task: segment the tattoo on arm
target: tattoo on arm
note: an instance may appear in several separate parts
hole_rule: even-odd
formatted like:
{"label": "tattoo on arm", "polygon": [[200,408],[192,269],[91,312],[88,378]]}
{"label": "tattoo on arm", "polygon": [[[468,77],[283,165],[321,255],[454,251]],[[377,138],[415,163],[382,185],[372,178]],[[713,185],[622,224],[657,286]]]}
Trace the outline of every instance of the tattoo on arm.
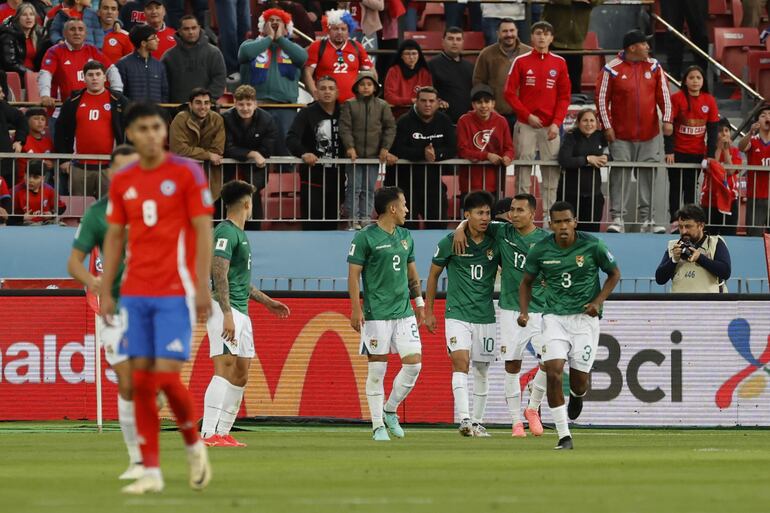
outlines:
{"label": "tattoo on arm", "polygon": [[227,277],[230,264],[229,260],[218,256],[214,256],[212,262],[212,276],[214,288],[217,294],[217,300],[223,312],[230,312],[230,296],[229,283]]}
{"label": "tattoo on arm", "polygon": [[265,294],[257,288],[251,284],[251,286],[249,294],[249,298],[264,305],[268,304],[270,298]]}

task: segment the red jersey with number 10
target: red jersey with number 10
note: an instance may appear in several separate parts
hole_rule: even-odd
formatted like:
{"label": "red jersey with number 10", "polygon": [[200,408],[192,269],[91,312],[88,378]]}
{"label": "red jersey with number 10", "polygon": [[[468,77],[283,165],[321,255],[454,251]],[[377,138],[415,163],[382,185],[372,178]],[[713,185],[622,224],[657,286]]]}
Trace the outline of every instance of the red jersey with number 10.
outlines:
{"label": "red jersey with number 10", "polygon": [[[82,154],[106,155],[111,153],[114,147],[115,140],[112,125],[112,118],[110,98],[110,92],[106,89],[100,93],[94,94],[84,91],[80,98],[79,104],[76,110],[75,147],[75,153]],[[81,161],[85,163],[97,164],[102,161],[85,159]]]}
{"label": "red jersey with number 10", "polygon": [[[758,133],[750,139],[749,149],[745,152],[747,157],[747,164],[751,166],[761,166],[770,167],[770,141],[765,142]],[[770,184],[770,171],[747,171],[747,198],[768,199]]]}
{"label": "red jersey with number 10", "polygon": [[126,256],[126,267],[121,289],[121,295],[132,296],[190,296],[194,294],[195,282],[196,239],[191,220],[197,216],[209,215],[213,212],[211,196],[203,170],[197,163],[169,153],[164,162],[154,169],[143,169],[138,162],[125,168],[115,175],[110,186],[107,214],[108,222],[128,226],[128,240]]}
{"label": "red jersey with number 10", "polygon": [[78,50],[73,50],[64,42],[60,42],[49,49],[46,53],[40,70],[50,72],[53,78],[51,93],[53,97],[58,86],[61,100],[66,100],[74,90],[85,88],[84,74],[82,70],[86,63],[92,60],[96,60],[103,63],[107,69],[111,64],[101,51],[89,44],[85,44]]}

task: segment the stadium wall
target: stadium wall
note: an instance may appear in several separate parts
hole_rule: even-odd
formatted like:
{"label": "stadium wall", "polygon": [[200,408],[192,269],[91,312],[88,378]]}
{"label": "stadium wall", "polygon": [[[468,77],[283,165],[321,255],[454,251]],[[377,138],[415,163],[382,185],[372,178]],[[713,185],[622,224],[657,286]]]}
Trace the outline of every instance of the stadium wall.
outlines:
{"label": "stadium wall", "polygon": [[[627,426],[770,426],[767,386],[770,362],[770,296],[683,296],[619,294],[607,302],[596,364],[581,423],[588,425]],[[259,305],[251,303],[250,313],[255,329],[257,356],[254,360],[240,416],[316,417],[365,420],[368,416],[365,394],[366,360],[358,355],[359,337],[348,324],[349,302],[341,293],[278,293],[293,311],[290,319],[278,320]],[[94,419],[96,414],[94,317],[82,293],[59,291],[0,291],[0,317],[5,320],[0,336],[0,420]],[[457,422],[451,394],[451,370],[443,336],[443,300],[437,302],[440,332],[432,335],[422,328],[424,364],[418,384],[399,411],[404,422]],[[201,413],[203,396],[213,371],[204,329],[195,329],[192,356],[183,373]],[[503,392],[503,366],[499,360],[492,365],[487,421],[492,424],[509,422]],[[116,388],[113,374],[102,360],[105,419],[116,419]],[[522,370],[523,401],[527,399],[526,385],[537,369],[530,346]],[[385,384],[388,391],[399,365],[393,356]],[[543,408],[544,421],[550,420],[547,408]]]}
{"label": "stadium wall", "polygon": [[[248,232],[252,250],[253,278],[320,277],[344,278],[347,274],[346,259],[352,233],[345,231],[314,232],[278,231]],[[53,226],[35,227],[11,227],[0,229],[0,278],[54,278],[67,276],[66,265],[75,228]],[[605,241],[619,262],[624,278],[653,278],[669,236],[646,234],[602,234],[596,234]],[[757,237],[726,237],[732,260],[733,278],[767,279],[766,263],[762,239]],[[427,274],[437,241],[449,232],[439,230],[412,231],[415,242],[415,251],[418,268],[423,278],[427,278]],[[728,283],[731,292],[738,292],[736,283]],[[623,292],[636,292],[624,284]],[[321,285],[331,290],[331,280]],[[285,288],[285,282],[279,282],[275,288]],[[647,287],[635,291],[648,292]]]}

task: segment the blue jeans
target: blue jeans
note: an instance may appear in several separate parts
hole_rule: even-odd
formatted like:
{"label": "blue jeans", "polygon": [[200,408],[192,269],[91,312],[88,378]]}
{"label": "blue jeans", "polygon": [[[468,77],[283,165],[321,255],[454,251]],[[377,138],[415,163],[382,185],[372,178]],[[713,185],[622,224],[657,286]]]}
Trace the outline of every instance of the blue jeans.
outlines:
{"label": "blue jeans", "polygon": [[215,0],[216,15],[219,29],[219,46],[224,58],[228,75],[239,71],[238,52],[240,44],[245,40],[246,34],[250,29],[250,5],[248,0]]}
{"label": "blue jeans", "polygon": [[460,4],[453,2],[451,3],[445,2],[444,6],[446,26],[447,28],[455,26],[462,29],[465,25],[464,20],[464,14],[467,6],[469,12],[471,29],[473,31],[482,31],[482,26],[481,3]]}
{"label": "blue jeans", "polygon": [[375,188],[379,170],[379,166],[375,164],[349,164],[345,166],[346,179],[345,194],[345,210],[348,217],[352,220],[363,220],[370,219],[374,205]]}
{"label": "blue jeans", "polygon": [[404,31],[416,31],[417,29],[418,17],[416,9],[412,6],[407,5],[406,9],[407,9],[406,13],[404,16]]}
{"label": "blue jeans", "polygon": [[289,156],[291,155],[287,148],[285,140],[289,129],[297,115],[297,110],[288,108],[266,108],[265,111],[269,113],[275,122],[279,133],[279,137],[275,142],[273,153],[274,156]]}

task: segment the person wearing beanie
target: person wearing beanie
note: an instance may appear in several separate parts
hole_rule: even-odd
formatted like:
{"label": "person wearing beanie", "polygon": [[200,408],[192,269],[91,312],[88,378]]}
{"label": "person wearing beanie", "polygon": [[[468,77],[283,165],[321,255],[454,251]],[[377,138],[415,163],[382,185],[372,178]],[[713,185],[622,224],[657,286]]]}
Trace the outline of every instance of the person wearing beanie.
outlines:
{"label": "person wearing beanie", "polygon": [[413,40],[405,40],[399,47],[395,62],[387,72],[384,84],[384,98],[393,108],[394,117],[398,118],[412,108],[416,100],[417,92],[421,87],[433,85],[431,74],[419,43]]}
{"label": "person wearing beanie", "polygon": [[165,66],[152,55],[159,45],[159,40],[155,29],[148,25],[136,25],[131,30],[129,38],[135,49],[132,53],[120,59],[116,65],[124,83],[124,93],[131,101],[150,101],[158,103],[164,103],[168,101],[168,83]]}

